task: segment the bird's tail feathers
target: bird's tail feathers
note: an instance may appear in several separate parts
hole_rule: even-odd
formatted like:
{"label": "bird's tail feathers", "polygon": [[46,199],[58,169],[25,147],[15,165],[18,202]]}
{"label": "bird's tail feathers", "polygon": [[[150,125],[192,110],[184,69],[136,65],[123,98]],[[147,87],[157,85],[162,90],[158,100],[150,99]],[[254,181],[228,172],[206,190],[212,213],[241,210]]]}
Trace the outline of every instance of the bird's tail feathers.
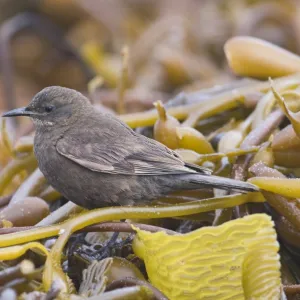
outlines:
{"label": "bird's tail feathers", "polygon": [[254,185],[250,183],[218,176],[200,175],[200,174],[197,176],[193,176],[193,178],[189,181],[190,183],[208,187],[221,189],[230,190],[234,190],[246,192],[254,192],[259,191],[259,188]]}

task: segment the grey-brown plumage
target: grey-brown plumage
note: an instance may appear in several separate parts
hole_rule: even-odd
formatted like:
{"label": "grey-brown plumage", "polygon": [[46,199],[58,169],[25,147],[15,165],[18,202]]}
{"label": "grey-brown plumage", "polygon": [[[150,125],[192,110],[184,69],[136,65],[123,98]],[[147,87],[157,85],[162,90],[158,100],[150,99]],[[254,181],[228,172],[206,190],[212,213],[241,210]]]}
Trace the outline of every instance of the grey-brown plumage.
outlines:
{"label": "grey-brown plumage", "polygon": [[102,113],[95,109],[83,95],[73,90],[60,87],[48,87],[39,92],[27,107],[16,109],[5,114],[5,117],[22,115],[31,117],[36,127],[34,149],[40,169],[50,184],[69,200],[83,207],[90,208],[118,205],[129,205],[146,203],[156,198],[178,190],[198,189],[202,187],[213,187],[246,191],[256,191],[257,189],[254,185],[243,182],[210,175],[210,170],[183,162],[176,153],[158,142],[136,133],[120,120],[112,115]]}

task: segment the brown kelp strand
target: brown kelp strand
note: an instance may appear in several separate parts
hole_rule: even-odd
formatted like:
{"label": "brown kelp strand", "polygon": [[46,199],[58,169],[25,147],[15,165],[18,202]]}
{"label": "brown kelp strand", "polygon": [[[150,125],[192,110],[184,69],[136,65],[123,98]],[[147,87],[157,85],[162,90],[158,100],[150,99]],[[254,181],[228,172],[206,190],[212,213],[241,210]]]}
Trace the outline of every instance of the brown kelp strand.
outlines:
{"label": "brown kelp strand", "polygon": [[300,238],[299,240],[300,236],[299,233],[295,226],[284,217],[281,216],[275,223],[276,225],[276,229],[278,233],[283,240],[290,245],[297,247],[295,248],[300,248],[300,242],[299,244]]}
{"label": "brown kelp strand", "polygon": [[285,295],[295,295],[300,293],[300,285],[286,285],[283,288],[285,293],[287,294]]}

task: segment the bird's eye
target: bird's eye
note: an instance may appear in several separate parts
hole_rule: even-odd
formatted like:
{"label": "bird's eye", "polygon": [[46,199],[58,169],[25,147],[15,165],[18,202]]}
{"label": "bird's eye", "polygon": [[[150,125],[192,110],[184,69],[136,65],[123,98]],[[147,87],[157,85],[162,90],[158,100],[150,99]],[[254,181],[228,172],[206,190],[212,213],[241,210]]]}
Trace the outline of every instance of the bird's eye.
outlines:
{"label": "bird's eye", "polygon": [[55,107],[52,105],[48,105],[46,106],[45,107],[45,111],[48,113],[54,110]]}

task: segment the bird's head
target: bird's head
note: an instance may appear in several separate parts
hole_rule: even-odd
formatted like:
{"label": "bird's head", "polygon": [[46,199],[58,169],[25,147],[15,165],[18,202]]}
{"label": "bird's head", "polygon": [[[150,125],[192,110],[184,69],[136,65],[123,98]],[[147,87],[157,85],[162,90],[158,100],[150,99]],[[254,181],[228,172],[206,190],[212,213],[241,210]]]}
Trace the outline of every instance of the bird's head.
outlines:
{"label": "bird's head", "polygon": [[70,123],[86,108],[90,106],[88,99],[78,92],[74,90],[57,86],[52,86],[44,89],[35,95],[28,106],[12,110],[4,114],[3,117],[28,116],[33,120],[34,124],[38,127],[50,127],[55,125],[62,126]]}

